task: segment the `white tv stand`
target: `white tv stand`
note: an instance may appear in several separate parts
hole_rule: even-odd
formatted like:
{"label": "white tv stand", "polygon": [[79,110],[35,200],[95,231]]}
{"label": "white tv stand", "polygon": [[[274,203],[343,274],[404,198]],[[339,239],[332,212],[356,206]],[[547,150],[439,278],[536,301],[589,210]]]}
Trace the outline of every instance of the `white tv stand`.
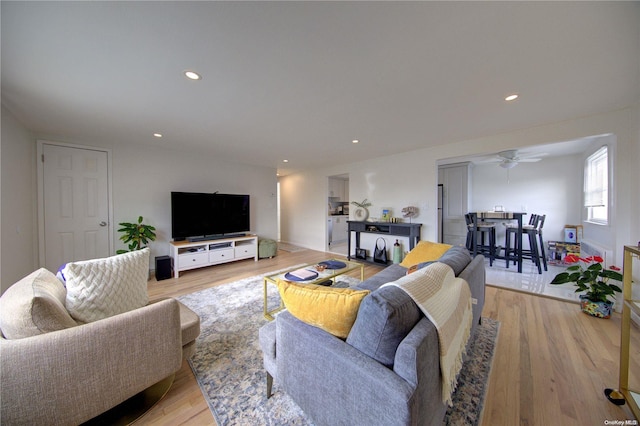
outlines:
{"label": "white tv stand", "polygon": [[174,278],[179,278],[179,272],[244,259],[254,258],[258,262],[258,236],[248,234],[242,237],[224,238],[193,242],[185,241],[170,242],[171,256],[173,260]]}

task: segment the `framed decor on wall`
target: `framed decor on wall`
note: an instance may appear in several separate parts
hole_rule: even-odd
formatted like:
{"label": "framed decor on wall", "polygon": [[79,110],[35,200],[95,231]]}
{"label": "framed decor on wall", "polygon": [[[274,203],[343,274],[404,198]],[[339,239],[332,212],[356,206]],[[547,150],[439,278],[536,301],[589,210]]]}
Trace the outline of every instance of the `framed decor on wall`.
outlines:
{"label": "framed decor on wall", "polygon": [[391,208],[382,208],[381,216],[380,220],[383,222],[388,222],[391,220],[392,216],[392,212]]}

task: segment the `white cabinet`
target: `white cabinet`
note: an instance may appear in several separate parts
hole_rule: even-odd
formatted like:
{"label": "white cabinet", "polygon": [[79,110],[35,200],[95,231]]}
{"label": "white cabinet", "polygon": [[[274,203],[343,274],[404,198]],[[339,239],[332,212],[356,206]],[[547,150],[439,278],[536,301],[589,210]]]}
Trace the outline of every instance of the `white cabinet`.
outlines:
{"label": "white cabinet", "polygon": [[250,236],[240,237],[193,242],[186,241],[170,242],[171,256],[173,260],[174,277],[178,278],[179,272],[197,268],[239,260],[253,258],[256,262],[258,259],[258,252],[257,248],[258,240],[257,236],[252,235]]}
{"label": "white cabinet", "polygon": [[348,216],[332,216],[333,222],[332,243],[336,243],[343,242],[347,240],[348,227],[347,224]]}
{"label": "white cabinet", "polygon": [[344,201],[348,201],[348,180],[336,178],[329,178],[329,197],[335,197],[339,199],[337,200]]}

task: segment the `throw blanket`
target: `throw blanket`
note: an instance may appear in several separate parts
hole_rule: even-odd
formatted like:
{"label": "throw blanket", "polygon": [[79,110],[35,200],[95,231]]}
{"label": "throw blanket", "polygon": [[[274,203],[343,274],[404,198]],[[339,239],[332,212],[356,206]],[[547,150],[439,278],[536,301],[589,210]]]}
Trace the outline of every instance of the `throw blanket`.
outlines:
{"label": "throw blanket", "polygon": [[438,333],[440,356],[440,364],[442,384],[442,400],[450,406],[452,405],[451,396],[457,385],[457,377],[462,365],[463,357],[470,334],[472,322],[472,303],[471,294],[468,283],[460,278],[456,278],[451,267],[443,263],[437,262],[385,285],[394,285],[405,291],[416,303],[425,315],[434,325]]}

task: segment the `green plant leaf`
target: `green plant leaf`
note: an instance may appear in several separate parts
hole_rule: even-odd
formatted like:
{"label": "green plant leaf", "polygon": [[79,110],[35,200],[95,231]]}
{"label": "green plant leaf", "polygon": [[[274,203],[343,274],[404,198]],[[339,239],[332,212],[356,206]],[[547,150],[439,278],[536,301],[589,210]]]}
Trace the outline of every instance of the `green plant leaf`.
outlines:
{"label": "green plant leaf", "polygon": [[569,277],[569,273],[565,272],[559,273],[561,274],[556,275],[554,279],[552,280],[550,284],[564,284],[570,282]]}
{"label": "green plant leaf", "polygon": [[618,286],[614,284],[609,284],[609,287],[613,289],[612,290],[616,292],[620,292],[621,294],[622,290],[619,286]]}

